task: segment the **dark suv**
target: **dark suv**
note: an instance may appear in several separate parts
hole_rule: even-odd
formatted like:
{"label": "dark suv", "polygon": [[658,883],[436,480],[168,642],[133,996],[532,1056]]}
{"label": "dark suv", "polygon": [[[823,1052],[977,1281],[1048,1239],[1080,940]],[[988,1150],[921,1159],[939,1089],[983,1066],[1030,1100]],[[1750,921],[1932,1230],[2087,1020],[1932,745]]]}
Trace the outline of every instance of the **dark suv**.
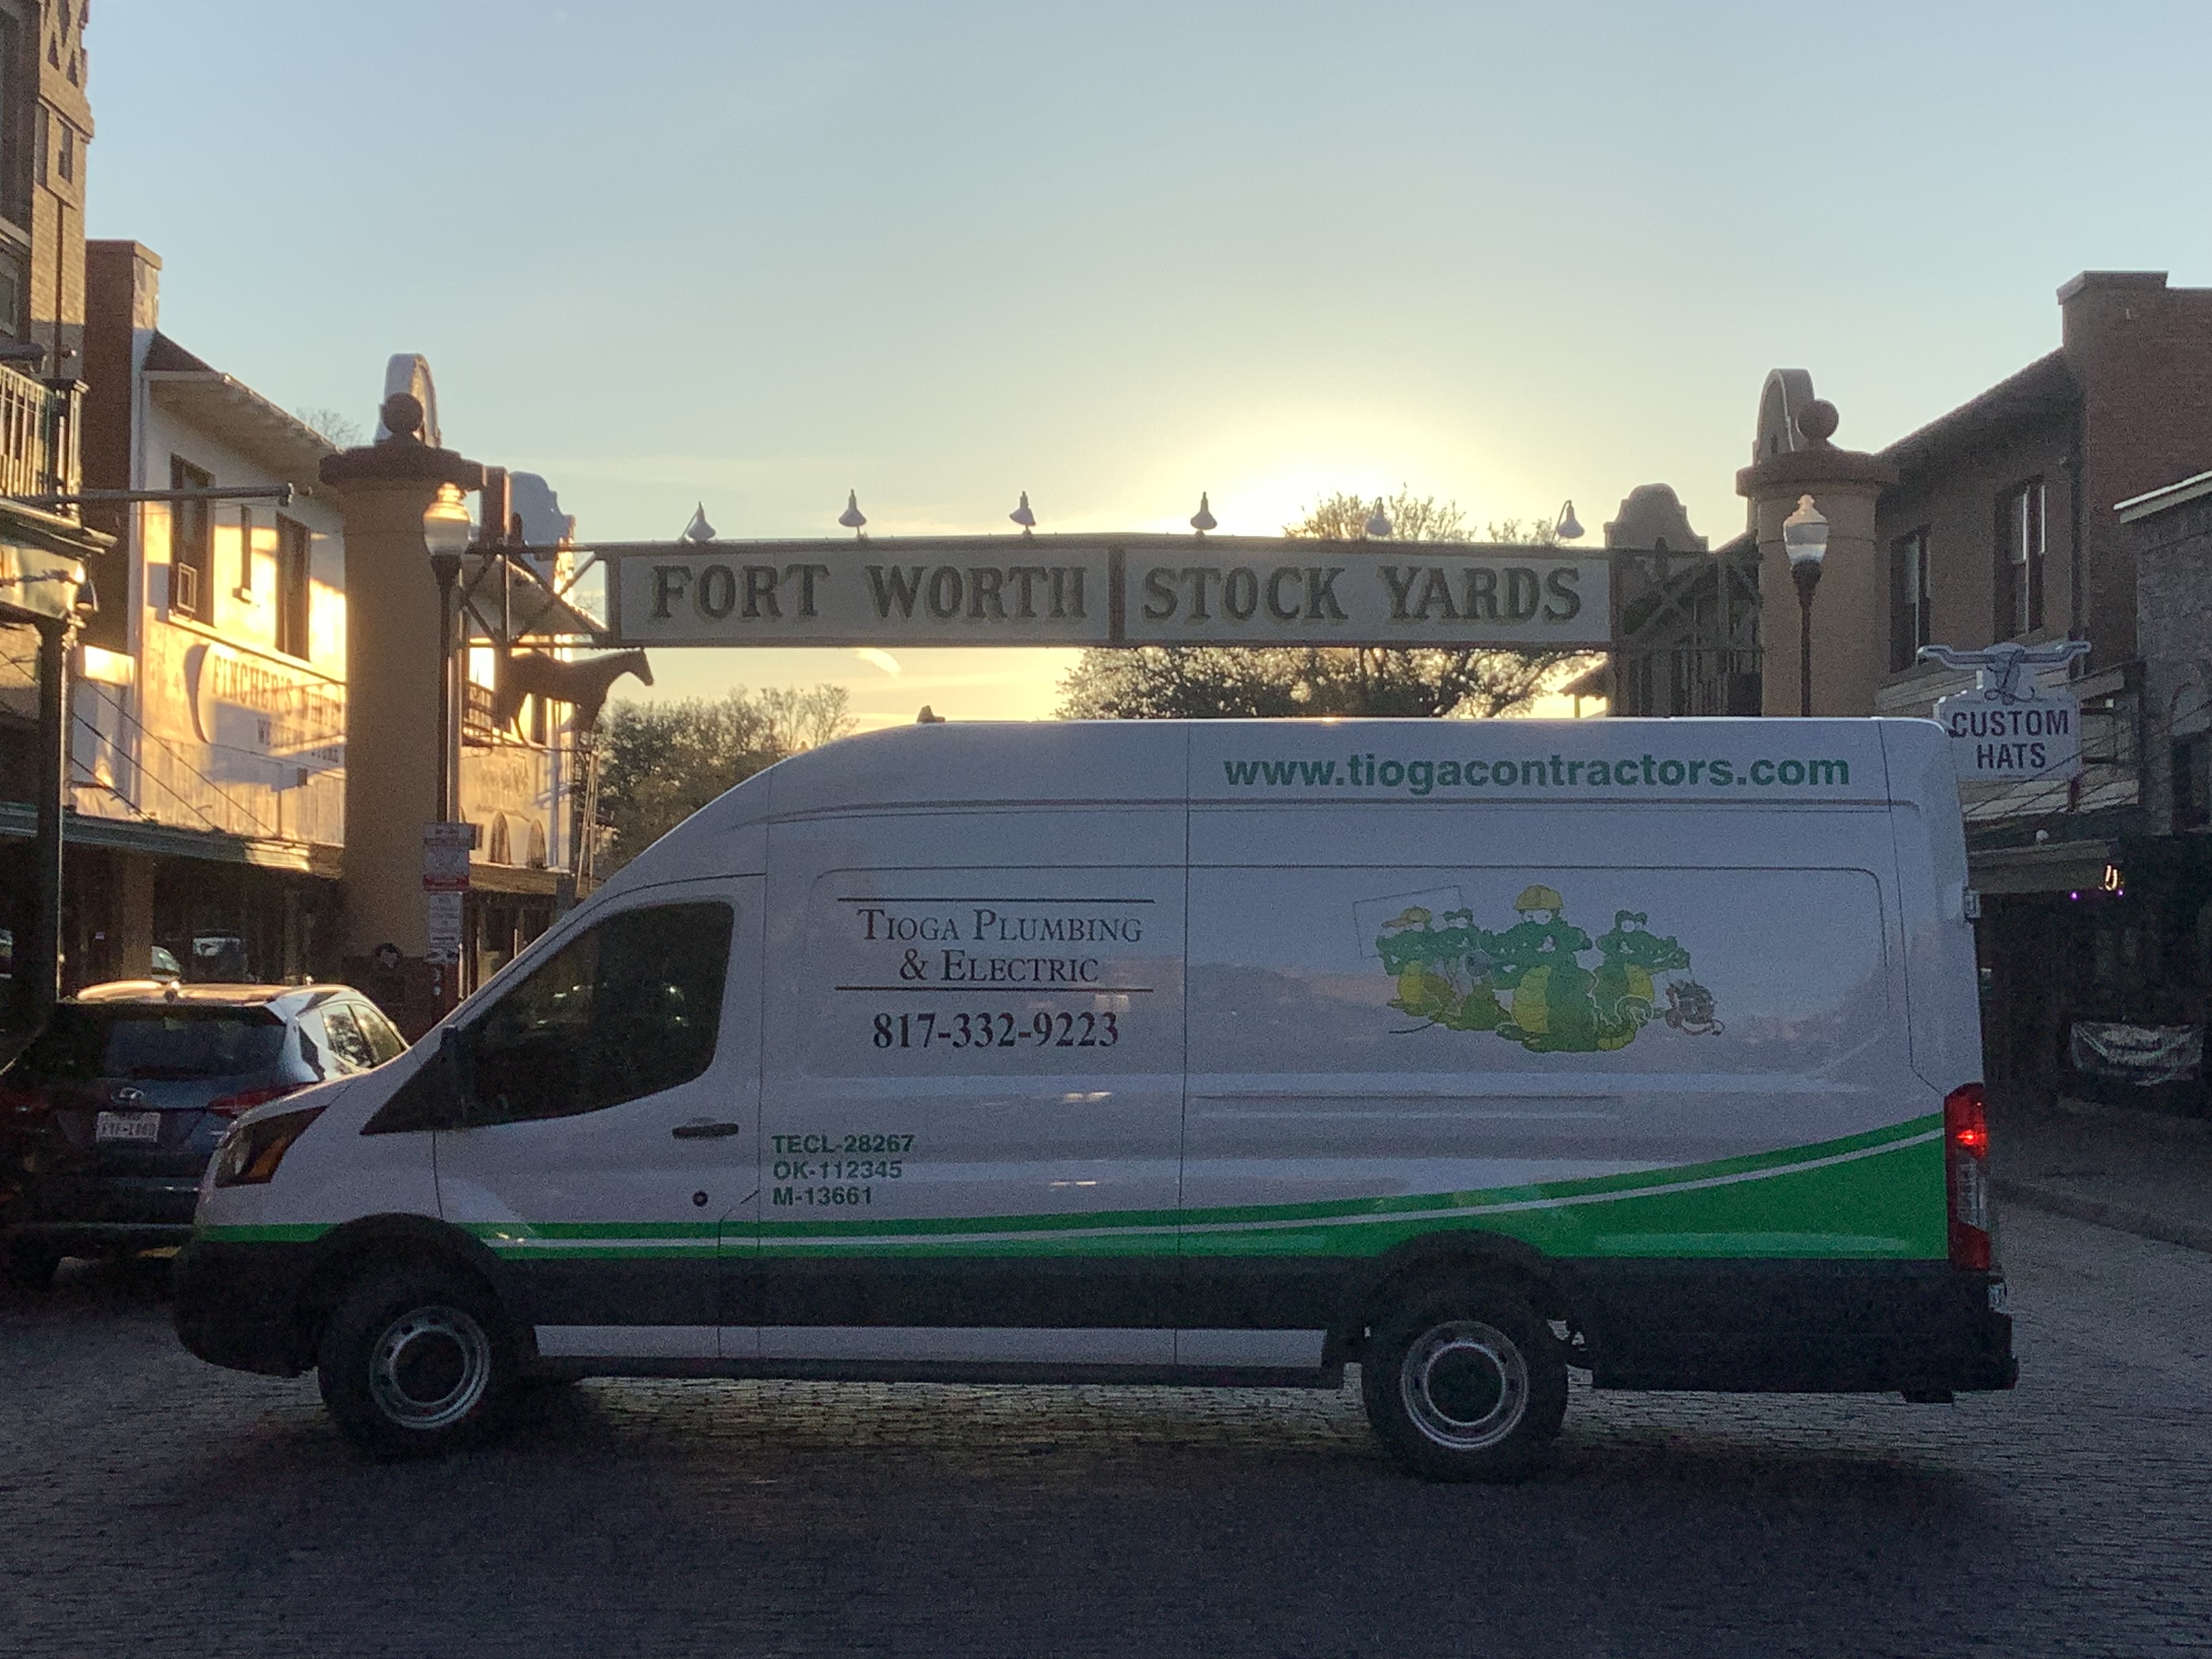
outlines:
{"label": "dark suv", "polygon": [[117,1255],[183,1243],[189,1235],[199,1179],[230,1120],[252,1107],[323,1080],[366,1070],[402,1053],[405,1042],[366,997],[345,986],[176,985],[146,980],[90,988],[58,1006],[45,1028],[0,1077],[0,1264],[18,1288],[44,1288],[64,1255]]}

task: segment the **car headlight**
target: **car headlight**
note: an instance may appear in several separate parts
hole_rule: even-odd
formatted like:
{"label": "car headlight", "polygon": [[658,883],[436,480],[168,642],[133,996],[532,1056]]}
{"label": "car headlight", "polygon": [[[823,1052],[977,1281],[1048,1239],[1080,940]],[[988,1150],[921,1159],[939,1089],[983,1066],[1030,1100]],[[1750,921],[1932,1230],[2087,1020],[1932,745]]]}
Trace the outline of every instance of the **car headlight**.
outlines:
{"label": "car headlight", "polygon": [[214,1185],[218,1188],[265,1183],[271,1179],[286,1152],[325,1109],[315,1106],[234,1125],[225,1134],[213,1159]]}

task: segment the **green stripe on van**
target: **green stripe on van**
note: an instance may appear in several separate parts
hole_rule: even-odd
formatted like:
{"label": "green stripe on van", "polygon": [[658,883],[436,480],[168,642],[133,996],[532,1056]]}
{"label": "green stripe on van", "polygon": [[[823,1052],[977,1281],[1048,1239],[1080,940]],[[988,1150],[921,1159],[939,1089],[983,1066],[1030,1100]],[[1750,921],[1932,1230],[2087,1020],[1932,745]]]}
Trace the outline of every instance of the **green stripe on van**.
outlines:
{"label": "green stripe on van", "polygon": [[218,1243],[312,1243],[332,1229],[330,1224],[204,1224],[195,1227],[194,1238]]}
{"label": "green stripe on van", "polygon": [[[1942,1259],[1948,1250],[1941,1115],[1930,1115],[1867,1133],[1809,1145],[1672,1168],[1476,1191],[1192,1210],[761,1223],[759,1249],[779,1257],[914,1256],[1376,1255],[1431,1231],[1468,1227],[1516,1238],[1557,1257]],[[507,1260],[693,1260],[719,1254],[720,1225],[706,1219],[678,1222],[506,1222],[463,1224]],[[319,1224],[204,1226],[198,1236],[223,1242],[309,1242],[330,1229]]]}
{"label": "green stripe on van", "polygon": [[1133,1211],[1051,1216],[762,1223],[761,1250],[780,1256],[916,1255],[1085,1256],[1181,1253],[1214,1255],[1374,1255],[1439,1227],[1473,1227],[1519,1238],[1553,1255],[1936,1259],[1947,1254],[1940,1118],[1933,1115],[1876,1131],[1796,1148],[1656,1170],[1480,1191],[1174,1212]]}

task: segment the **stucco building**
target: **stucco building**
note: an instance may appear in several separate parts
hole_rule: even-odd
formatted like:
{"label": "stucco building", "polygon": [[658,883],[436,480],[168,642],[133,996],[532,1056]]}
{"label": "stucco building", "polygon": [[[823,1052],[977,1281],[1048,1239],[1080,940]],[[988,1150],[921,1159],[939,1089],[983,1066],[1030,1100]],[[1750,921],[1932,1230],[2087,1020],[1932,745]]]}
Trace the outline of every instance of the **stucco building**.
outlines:
{"label": "stucco building", "polygon": [[316,495],[316,467],[336,447],[298,419],[186,349],[159,326],[160,258],[133,241],[89,244],[83,456],[87,489],[149,492],[293,488],[293,497],[155,501],[92,510],[116,538],[101,612],[82,631],[71,730],[71,842],[64,924],[71,983],[143,975],[157,945],[194,978],[287,979],[327,969],[336,942],[337,850],[343,840],[347,669],[343,521],[331,502]]}
{"label": "stucco building", "polygon": [[[74,699],[65,933],[70,985],[143,974],[157,950],[193,980],[370,979],[374,944],[408,941],[386,919],[419,910],[421,815],[401,811],[404,779],[435,762],[435,727],[390,714],[436,684],[434,616],[416,633],[404,623],[434,586],[426,558],[348,561],[343,500],[320,477],[338,446],[168,336],[160,325],[160,258],[135,241],[91,243],[83,448],[87,486],[137,492],[246,491],[220,499],[147,500],[112,509],[111,599],[81,635]],[[458,812],[480,830],[461,977],[464,988],[498,967],[570,900],[571,743],[559,709],[526,700],[514,720],[495,719],[492,653],[482,647],[461,652]],[[523,477],[513,495],[547,545],[569,528],[542,480]],[[347,853],[349,829],[374,848],[394,840],[408,850],[399,863]],[[372,987],[393,1003],[422,1000],[420,984]],[[401,356],[390,372],[428,380],[416,358]]]}

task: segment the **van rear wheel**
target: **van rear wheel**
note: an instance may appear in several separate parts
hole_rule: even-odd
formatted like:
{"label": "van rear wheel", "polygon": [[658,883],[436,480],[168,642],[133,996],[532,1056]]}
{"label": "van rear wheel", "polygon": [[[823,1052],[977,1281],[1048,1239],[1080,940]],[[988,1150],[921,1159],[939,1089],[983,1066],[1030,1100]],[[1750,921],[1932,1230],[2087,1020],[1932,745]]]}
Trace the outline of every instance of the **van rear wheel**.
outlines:
{"label": "van rear wheel", "polygon": [[517,1348],[495,1300],[465,1274],[432,1267],[415,1267],[371,1274],[349,1289],[325,1326],[319,1352],[319,1382],[325,1407],[347,1437],[374,1457],[397,1459],[441,1455],[477,1443],[501,1424],[516,1389]]}
{"label": "van rear wheel", "polygon": [[1408,1296],[1373,1327],[1362,1361],[1363,1396],[1376,1437],[1397,1461],[1415,1472],[1436,1480],[1505,1480],[1523,1478],[1538,1466],[1563,1421],[1568,1388],[1564,1346],[1520,1295],[1476,1280],[1430,1285]]}

